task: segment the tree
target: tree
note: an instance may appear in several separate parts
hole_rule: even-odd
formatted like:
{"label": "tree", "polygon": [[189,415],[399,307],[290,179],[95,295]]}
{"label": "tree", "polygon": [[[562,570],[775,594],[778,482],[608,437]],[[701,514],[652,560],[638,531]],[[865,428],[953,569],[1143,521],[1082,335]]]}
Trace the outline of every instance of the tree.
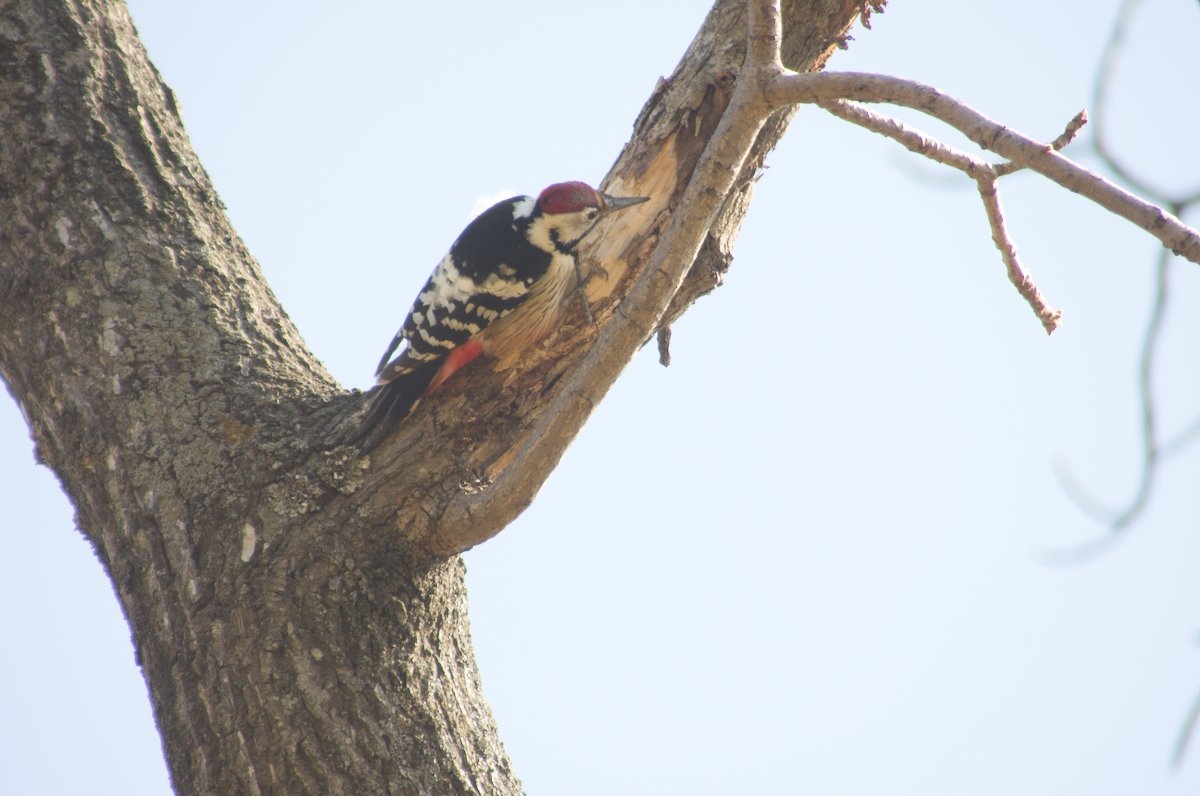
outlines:
{"label": "tree", "polygon": [[[442,682],[420,667],[432,661],[401,650],[399,655],[413,667],[404,683],[397,682],[395,672],[376,678],[362,673],[359,667],[332,659],[361,644],[376,657],[399,644],[420,642],[413,628],[437,620],[452,620],[443,640],[447,646],[436,646],[431,655],[445,667],[445,688],[461,692],[468,703],[478,703],[469,663],[461,660],[464,645],[457,591],[458,571],[453,564],[422,572],[407,583],[403,575],[409,555],[428,546],[419,540],[401,550],[386,531],[387,523],[379,520],[365,524],[382,548],[358,549],[363,540],[342,539],[340,529],[358,524],[355,512],[339,506],[339,502],[358,504],[364,494],[384,513],[392,508],[386,505],[392,494],[411,494],[410,490],[394,488],[395,479],[389,479],[385,489],[379,476],[361,471],[353,459],[326,459],[303,448],[291,451],[296,439],[328,439],[324,431],[349,414],[354,398],[333,398],[333,384],[321,375],[320,368],[303,354],[303,349],[286,319],[271,311],[268,302],[238,307],[223,290],[198,291],[171,299],[184,322],[197,331],[186,334],[202,350],[177,362],[178,351],[162,351],[162,362],[148,365],[120,360],[124,353],[154,351],[156,347],[130,342],[166,336],[161,328],[124,330],[128,318],[105,316],[103,303],[83,302],[84,307],[95,307],[99,317],[84,315],[69,322],[60,318],[58,323],[77,323],[80,329],[103,329],[98,350],[119,362],[115,373],[106,367],[105,378],[82,379],[82,384],[98,385],[138,396],[133,409],[123,402],[112,410],[121,412],[148,411],[146,404],[158,400],[149,386],[161,384],[173,390],[172,411],[164,425],[186,443],[176,452],[160,439],[135,440],[150,458],[183,456],[190,476],[176,476],[183,483],[166,490],[156,488],[153,495],[142,489],[127,489],[134,502],[129,523],[122,523],[120,515],[105,515],[103,497],[81,502],[81,523],[86,528],[110,528],[110,538],[101,538],[101,551],[118,545],[123,526],[136,539],[140,533],[164,537],[166,549],[144,553],[159,562],[143,568],[111,555],[108,563],[128,608],[134,628],[153,627],[160,611],[171,618],[178,637],[159,640],[159,645],[169,650],[194,649],[201,661],[173,660],[173,655],[155,648],[154,639],[139,638],[148,675],[153,683],[157,673],[183,667],[181,676],[175,679],[186,687],[231,692],[230,714],[223,720],[264,722],[247,735],[263,743],[261,739],[294,724],[289,721],[272,722],[273,714],[291,719],[295,711],[325,714],[323,699],[337,708],[343,695],[351,705],[356,694],[360,699],[372,692],[363,684],[389,681],[398,694],[411,684]],[[109,424],[65,418],[61,429],[48,419],[39,433],[43,451],[52,450],[53,432],[72,440],[68,430],[73,422],[88,433],[73,436],[84,441],[84,454],[73,467],[63,454],[44,453],[53,465],[68,471],[64,478],[70,486],[73,477],[85,482],[91,473],[118,472],[125,470],[122,460],[123,447],[89,436]],[[251,362],[254,384],[223,399],[215,397],[225,390],[238,385],[240,371],[220,371],[222,345],[206,329],[219,322],[271,331],[256,345],[236,346],[243,360]],[[230,677],[235,684],[242,675],[252,682],[259,678],[283,677],[292,681],[290,690],[314,701],[308,705],[279,705],[260,710],[253,706],[250,695],[218,678],[204,684],[205,672],[209,678]],[[222,644],[235,648],[248,637],[229,629],[244,624],[263,627],[265,632],[251,634],[255,643],[268,638],[268,654],[290,661],[285,674],[281,676],[278,662],[259,661],[232,675],[217,662],[230,654]],[[174,203],[163,201],[165,213],[171,220],[186,219],[193,214],[215,229],[221,219],[208,216],[216,202],[206,191],[195,164],[182,160],[196,182],[184,181],[186,190],[195,194]],[[139,608],[132,594],[141,591],[154,591],[150,583],[139,586],[138,577],[159,576],[167,569],[182,574],[193,568],[198,572],[197,594],[188,594],[189,577],[174,585],[178,598],[162,598]],[[196,737],[164,720],[166,734],[176,771],[187,771],[190,776],[200,776],[202,767],[188,751],[221,747],[207,744],[201,726],[199,739],[192,745],[179,740]],[[181,547],[195,547],[195,557],[170,550],[172,535],[200,533],[204,528],[229,527],[228,517],[236,517],[237,546],[213,549],[205,545],[207,536]],[[268,629],[280,616],[267,617],[267,606],[283,599],[301,602],[300,617],[336,617],[336,621],[322,621],[320,627],[306,627],[300,624],[284,633]],[[161,268],[201,269],[195,228],[183,234],[163,238],[169,247],[181,253],[173,255],[178,266],[166,262]],[[280,484],[269,464],[301,455],[315,455],[319,465],[303,478]],[[264,495],[272,519],[263,520],[246,496],[239,497],[223,488],[230,469]],[[233,259],[206,266],[215,280],[231,280],[225,271],[248,261],[235,242],[218,238],[209,246]],[[114,190],[136,209],[146,196],[164,199],[156,193],[165,189],[150,179],[141,184],[121,182],[118,174],[107,176],[118,184]],[[405,619],[364,631],[362,615],[377,606],[381,613],[390,613],[391,599],[407,605]],[[429,458],[454,476],[438,478],[447,485],[444,493],[448,498],[462,488],[462,450],[455,457]],[[108,275],[135,306],[155,294],[153,281],[126,285],[119,271]],[[536,370],[517,385],[535,388],[560,376],[566,359],[551,357],[541,366],[555,368],[548,377]],[[455,728],[479,738],[487,753],[481,756],[486,767],[504,759],[488,747],[490,731],[485,720],[476,726]],[[311,750],[295,747],[294,774],[302,777],[309,762],[324,772],[330,756],[324,751],[310,761]],[[215,578],[206,585],[198,573],[211,572],[235,573],[247,570],[237,562],[252,565],[274,569],[267,578],[238,576]],[[496,385],[503,374],[475,374],[470,383],[471,394],[496,394]],[[228,458],[215,455],[194,439],[198,423],[203,434],[216,441],[211,450],[229,449]],[[425,551],[437,555],[477,540],[473,538],[451,542],[448,549],[440,539]],[[193,640],[187,637],[196,621],[188,615],[193,611],[203,614],[202,624],[212,625]],[[128,116],[115,128],[135,135],[143,128],[138,118]],[[578,325],[566,331],[560,341],[584,339],[591,331]],[[143,248],[147,262],[161,262],[162,243]],[[447,398],[446,412],[459,411],[466,388]],[[481,409],[472,431],[482,427],[479,423],[507,413]],[[162,691],[155,693],[161,719],[172,708]],[[443,419],[442,413],[430,413],[419,433],[431,435],[430,424]],[[5,340],[54,339],[46,335],[10,336],[6,328]],[[511,444],[508,431],[496,432],[496,447]],[[344,751],[350,761],[370,745],[356,745]],[[239,755],[238,743],[226,735],[228,755]],[[441,741],[430,740],[428,755],[437,758]],[[415,704],[437,696],[430,694],[408,694]],[[132,474],[128,477],[157,480],[157,473]],[[202,682],[189,683],[189,670],[195,668]],[[185,501],[175,493],[195,493],[203,497]],[[504,780],[509,776],[502,766],[491,774]],[[67,240],[73,240],[72,230],[85,225],[78,223],[66,229]],[[162,316],[158,302],[146,317]],[[165,150],[157,154],[167,166],[172,162]],[[306,535],[314,543],[307,556],[304,552]],[[355,485],[353,495],[346,497],[344,483]],[[305,502],[320,504],[320,509],[300,508]],[[152,367],[151,378],[141,374],[141,367]],[[351,684],[340,680],[350,676],[363,678]],[[127,217],[109,219],[111,223],[129,223]],[[540,397],[531,398],[535,418]],[[360,709],[352,712],[369,717],[370,710]],[[53,225],[62,244],[61,225]],[[392,460],[398,467],[400,460],[393,448]],[[193,389],[203,396],[202,401],[189,394]],[[46,406],[30,413],[40,418]],[[320,715],[333,726],[336,717]],[[311,577],[312,582],[292,584],[288,579],[303,581]],[[167,126],[156,120],[148,129]],[[514,425],[531,416],[511,418]],[[143,164],[156,172],[152,159]],[[253,284],[253,271],[243,278]],[[502,525],[505,518],[501,517],[490,525]],[[71,369],[59,368],[54,373],[69,373]],[[614,274],[607,284],[620,283]],[[314,519],[325,511],[331,513],[318,520]],[[139,208],[144,212],[156,209],[152,206]],[[241,615],[248,605],[251,616]],[[432,448],[437,440],[423,442]],[[310,686],[316,676],[319,688]],[[336,731],[328,730],[333,743]],[[90,339],[82,331],[78,339]],[[394,661],[384,662],[390,671]],[[439,634],[426,630],[435,640]],[[297,415],[296,406],[306,409]],[[163,136],[171,141],[169,130]]]}

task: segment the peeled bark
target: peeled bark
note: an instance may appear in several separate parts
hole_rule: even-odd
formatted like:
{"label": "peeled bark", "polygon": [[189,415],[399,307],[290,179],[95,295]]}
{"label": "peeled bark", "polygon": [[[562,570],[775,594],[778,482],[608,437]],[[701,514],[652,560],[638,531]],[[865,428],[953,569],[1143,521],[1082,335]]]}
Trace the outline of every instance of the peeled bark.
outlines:
{"label": "peeled bark", "polygon": [[[30,424],[40,459],[57,473],[113,583],[133,634],[177,793],[520,793],[481,690],[470,641],[460,552],[495,535],[528,504],[591,409],[587,400],[565,409],[561,386],[577,375],[583,354],[610,323],[671,214],[689,212],[678,201],[722,112],[745,47],[742,3],[718,2],[674,75],[650,99],[609,181],[654,200],[607,230],[588,251],[610,275],[588,285],[597,325],[575,319],[519,363],[494,363],[451,382],[367,459],[335,442],[363,408],[364,396],[341,389],[308,350],[229,222],[183,131],[173,97],[148,61],[122,4],[97,0],[11,0],[0,7],[0,348],[0,373]],[[782,114],[769,122],[671,307],[641,308],[639,337],[612,355],[621,358],[718,282],[748,203],[752,174],[788,123]],[[819,68],[858,14],[860,2],[785,2],[785,63],[801,72]],[[549,446],[528,447],[548,418],[565,416]]]}

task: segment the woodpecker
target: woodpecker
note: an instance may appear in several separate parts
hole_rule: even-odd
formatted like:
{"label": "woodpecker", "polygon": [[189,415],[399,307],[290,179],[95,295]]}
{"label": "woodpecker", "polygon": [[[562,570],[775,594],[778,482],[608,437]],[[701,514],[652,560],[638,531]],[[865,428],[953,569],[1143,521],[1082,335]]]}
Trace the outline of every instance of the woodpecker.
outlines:
{"label": "woodpecker", "polygon": [[536,197],[518,196],[499,202],[478,216],[465,228],[432,273],[380,361],[376,373],[379,389],[360,436],[368,436],[371,448],[398,422],[409,416],[423,397],[433,392],[460,369],[482,354],[499,358],[533,346],[552,330],[562,311],[565,297],[579,283],[576,246],[603,216],[646,201],[648,197],[613,197],[578,181],[553,184]]}

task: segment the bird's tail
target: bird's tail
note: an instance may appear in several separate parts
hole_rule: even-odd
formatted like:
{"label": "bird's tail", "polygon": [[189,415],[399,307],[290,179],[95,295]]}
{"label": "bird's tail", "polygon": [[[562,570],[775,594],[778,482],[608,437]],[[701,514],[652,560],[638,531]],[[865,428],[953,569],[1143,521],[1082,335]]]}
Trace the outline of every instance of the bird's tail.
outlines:
{"label": "bird's tail", "polygon": [[411,414],[422,398],[439,370],[440,362],[434,362],[383,384],[376,388],[369,408],[360,425],[344,440],[344,444],[359,446],[363,453],[369,452],[391,433],[397,425]]}

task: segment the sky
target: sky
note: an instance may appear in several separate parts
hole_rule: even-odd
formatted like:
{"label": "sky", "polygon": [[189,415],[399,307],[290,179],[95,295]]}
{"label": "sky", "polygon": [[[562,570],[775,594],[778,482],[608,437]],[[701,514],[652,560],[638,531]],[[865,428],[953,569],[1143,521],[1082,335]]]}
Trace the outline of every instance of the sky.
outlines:
{"label": "sky", "polygon": [[[724,286],[676,324],[671,368],[661,369],[651,348],[640,353],[599,407],[531,508],[497,538],[466,554],[473,633],[486,693],[528,794],[598,794],[1184,794],[1200,790],[1200,743],[1173,769],[1175,739],[1200,689],[1200,444],[1164,463],[1144,517],[1101,554],[1067,565],[1056,557],[1106,533],[1063,492],[1063,473],[1106,506],[1130,500],[1140,467],[1137,360],[1150,303],[1156,242],[1142,231],[1030,173],[1003,180],[1002,198],[1021,257],[1065,322],[1049,339],[1007,280],[971,184],[885,140],[808,107],[768,160]],[[405,4],[133,0],[130,9],[151,57],[177,95],[190,136],[236,225],[308,343],[345,387],[362,387],[423,282],[484,195],[534,193],[556,180],[601,180],[658,78],[669,74],[706,13],[707,2]],[[26,426],[10,398],[0,400],[0,491],[6,504],[0,584],[0,794],[166,794],[170,789],[148,701],[117,600],[50,471],[35,465]],[[887,73],[931,83],[1028,135],[1050,140],[1092,97],[1092,80],[1117,10],[1116,0],[986,3],[894,0],[829,68]],[[1111,139],[1139,174],[1177,191],[1200,185],[1194,76],[1200,73],[1200,14],[1193,0],[1143,0],[1128,32],[1110,106]],[[1171,295],[1153,376],[1166,437],[1200,416],[1200,268],[1180,261],[1170,265]],[[1094,168],[1087,130],[1067,153]],[[913,124],[961,143],[937,124],[903,113]]]}

